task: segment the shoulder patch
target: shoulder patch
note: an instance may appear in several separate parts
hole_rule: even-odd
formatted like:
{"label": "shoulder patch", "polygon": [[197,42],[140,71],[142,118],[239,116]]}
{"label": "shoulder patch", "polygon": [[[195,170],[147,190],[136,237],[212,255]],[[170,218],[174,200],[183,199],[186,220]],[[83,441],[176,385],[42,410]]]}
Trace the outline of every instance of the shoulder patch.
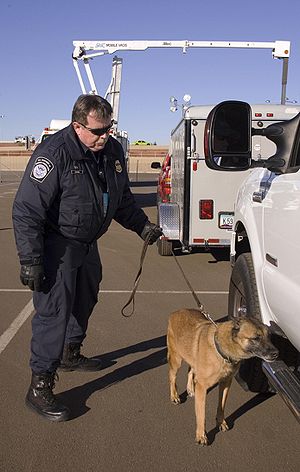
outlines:
{"label": "shoulder patch", "polygon": [[39,182],[43,182],[54,168],[54,164],[48,159],[45,157],[40,156],[35,160],[30,176],[30,178],[34,180]]}

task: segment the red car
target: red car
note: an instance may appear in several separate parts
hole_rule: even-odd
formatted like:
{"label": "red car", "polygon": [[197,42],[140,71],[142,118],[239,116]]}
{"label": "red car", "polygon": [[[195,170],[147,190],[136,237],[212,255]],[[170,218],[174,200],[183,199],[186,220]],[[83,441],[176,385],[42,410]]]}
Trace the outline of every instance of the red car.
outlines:
{"label": "red car", "polygon": [[158,202],[165,203],[170,201],[171,187],[171,155],[167,154],[163,162],[161,167],[161,171],[158,180],[158,186],[157,190],[158,198]]}

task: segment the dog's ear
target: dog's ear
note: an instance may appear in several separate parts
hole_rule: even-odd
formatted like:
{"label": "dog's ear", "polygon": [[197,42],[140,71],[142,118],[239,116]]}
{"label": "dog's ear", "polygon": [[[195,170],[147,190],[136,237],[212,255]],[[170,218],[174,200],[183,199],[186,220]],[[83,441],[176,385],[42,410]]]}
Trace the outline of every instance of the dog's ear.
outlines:
{"label": "dog's ear", "polygon": [[231,321],[233,321],[232,332],[232,336],[233,338],[236,337],[240,329],[241,319],[239,318],[235,318]]}

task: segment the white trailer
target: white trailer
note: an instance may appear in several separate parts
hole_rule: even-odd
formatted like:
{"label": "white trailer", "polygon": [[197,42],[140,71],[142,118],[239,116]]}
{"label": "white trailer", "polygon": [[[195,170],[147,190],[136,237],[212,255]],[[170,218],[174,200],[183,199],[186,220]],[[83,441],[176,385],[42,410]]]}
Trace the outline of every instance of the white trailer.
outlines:
{"label": "white trailer", "polygon": [[[194,248],[201,247],[210,249],[214,247],[230,247],[231,235],[234,218],[234,204],[238,189],[251,170],[230,173],[226,172],[215,172],[207,167],[205,163],[204,140],[204,131],[207,117],[213,106],[191,106],[186,110],[182,119],[171,135],[171,143],[169,153],[171,157],[171,188],[170,203],[158,203],[158,221],[163,230],[165,237],[158,242],[158,250],[160,255],[171,255],[174,244],[180,243],[183,250],[189,252]],[[261,105],[252,105],[252,127],[262,129],[275,122],[289,120],[300,111],[300,107],[295,106],[263,104]],[[276,150],[275,144],[263,136],[253,136],[253,159],[258,160],[274,154]]]}

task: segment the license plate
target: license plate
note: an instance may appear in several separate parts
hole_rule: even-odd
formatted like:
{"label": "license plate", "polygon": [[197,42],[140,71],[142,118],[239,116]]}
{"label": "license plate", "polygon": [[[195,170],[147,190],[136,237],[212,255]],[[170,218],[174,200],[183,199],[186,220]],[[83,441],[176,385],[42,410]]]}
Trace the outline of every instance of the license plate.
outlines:
{"label": "license plate", "polygon": [[232,213],[219,213],[219,228],[224,229],[232,229],[234,220],[234,214]]}

